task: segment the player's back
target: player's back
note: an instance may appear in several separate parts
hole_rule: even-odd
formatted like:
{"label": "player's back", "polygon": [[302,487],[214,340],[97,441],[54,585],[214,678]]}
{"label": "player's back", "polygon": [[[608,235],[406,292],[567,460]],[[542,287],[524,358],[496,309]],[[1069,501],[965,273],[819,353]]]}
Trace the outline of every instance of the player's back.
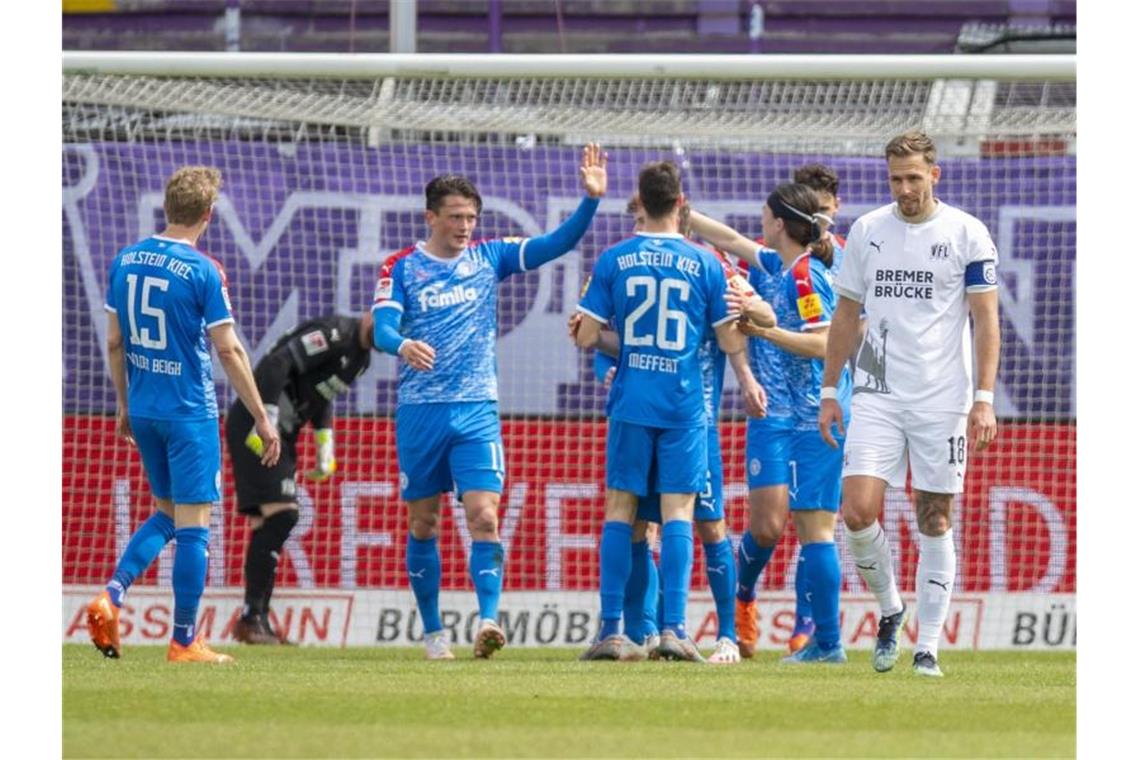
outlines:
{"label": "player's back", "polygon": [[185,242],[154,235],[120,251],[111,265],[105,308],[116,313],[123,338],[128,380],[128,409],[132,416],[160,419],[202,419],[218,417],[211,362],[206,340],[207,328],[232,321],[224,275],[217,263]]}
{"label": "player's back", "polygon": [[729,319],[723,297],[725,278],[721,264],[711,253],[685,240],[678,234],[640,233],[603,252],[595,268],[595,274],[581,308],[603,322],[612,315],[622,348],[607,410],[610,418],[653,427],[674,428],[704,425],[707,411],[699,351],[709,328]]}

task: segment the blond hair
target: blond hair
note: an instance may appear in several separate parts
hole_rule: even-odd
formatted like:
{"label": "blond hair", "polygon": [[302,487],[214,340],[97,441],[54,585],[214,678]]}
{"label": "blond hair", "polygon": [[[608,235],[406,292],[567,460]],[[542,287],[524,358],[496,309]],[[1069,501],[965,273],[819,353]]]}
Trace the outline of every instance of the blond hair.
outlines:
{"label": "blond hair", "polygon": [[175,171],[166,184],[164,200],[164,210],[168,223],[189,226],[196,224],[201,221],[215,203],[222,183],[221,172],[215,168],[204,166],[184,166]]}
{"label": "blond hair", "polygon": [[912,129],[896,136],[889,141],[885,149],[885,156],[888,160],[893,157],[903,158],[916,154],[920,154],[928,165],[936,164],[937,152],[934,142],[922,131],[918,129]]}

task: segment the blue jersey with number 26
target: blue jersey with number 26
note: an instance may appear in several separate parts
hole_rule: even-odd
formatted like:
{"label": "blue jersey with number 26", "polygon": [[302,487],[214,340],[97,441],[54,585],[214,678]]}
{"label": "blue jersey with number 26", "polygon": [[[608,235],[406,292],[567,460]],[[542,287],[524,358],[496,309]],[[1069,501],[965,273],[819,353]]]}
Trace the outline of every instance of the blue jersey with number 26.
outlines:
{"label": "blue jersey with number 26", "polygon": [[613,318],[621,347],[616,374],[607,405],[607,414],[613,419],[651,427],[670,428],[700,427],[706,423],[706,410],[699,352],[706,330],[730,320],[724,297],[726,280],[722,264],[713,254],[687,241],[680,234],[640,233],[602,252],[579,310],[604,324]]}
{"label": "blue jersey with number 26", "polygon": [[123,337],[128,383],[128,409],[131,416],[162,420],[200,420],[218,417],[211,362],[206,340],[206,329],[233,321],[223,272],[219,264],[185,242],[153,235],[118,252],[111,266],[105,304],[107,310],[116,314]]}

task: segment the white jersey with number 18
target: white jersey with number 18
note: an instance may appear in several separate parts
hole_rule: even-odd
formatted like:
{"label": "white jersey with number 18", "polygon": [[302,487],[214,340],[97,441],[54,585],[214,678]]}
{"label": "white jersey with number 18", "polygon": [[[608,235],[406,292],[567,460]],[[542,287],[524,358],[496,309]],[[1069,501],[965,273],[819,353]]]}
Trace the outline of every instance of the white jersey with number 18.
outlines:
{"label": "white jersey with number 18", "polygon": [[968,323],[967,293],[983,292],[997,288],[997,251],[985,226],[977,218],[939,201],[935,212],[923,222],[914,225],[903,220],[893,203],[859,217],[848,234],[845,259],[835,286],[839,294],[865,305],[867,331],[857,357],[853,393],[853,410],[874,399],[907,409],[966,413],[970,408],[973,388],[972,354]]}

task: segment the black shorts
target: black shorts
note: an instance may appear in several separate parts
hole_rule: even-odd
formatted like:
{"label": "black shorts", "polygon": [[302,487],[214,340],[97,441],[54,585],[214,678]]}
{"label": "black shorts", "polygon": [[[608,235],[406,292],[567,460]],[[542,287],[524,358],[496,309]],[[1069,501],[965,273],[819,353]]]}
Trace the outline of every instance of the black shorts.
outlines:
{"label": "black shorts", "polygon": [[254,516],[261,515],[260,507],[265,504],[296,502],[296,435],[288,436],[281,434],[281,453],[277,464],[271,468],[263,466],[259,458],[244,443],[255,422],[242,402],[238,401],[230,409],[225,421],[225,432],[228,450],[233,467],[238,512]]}

